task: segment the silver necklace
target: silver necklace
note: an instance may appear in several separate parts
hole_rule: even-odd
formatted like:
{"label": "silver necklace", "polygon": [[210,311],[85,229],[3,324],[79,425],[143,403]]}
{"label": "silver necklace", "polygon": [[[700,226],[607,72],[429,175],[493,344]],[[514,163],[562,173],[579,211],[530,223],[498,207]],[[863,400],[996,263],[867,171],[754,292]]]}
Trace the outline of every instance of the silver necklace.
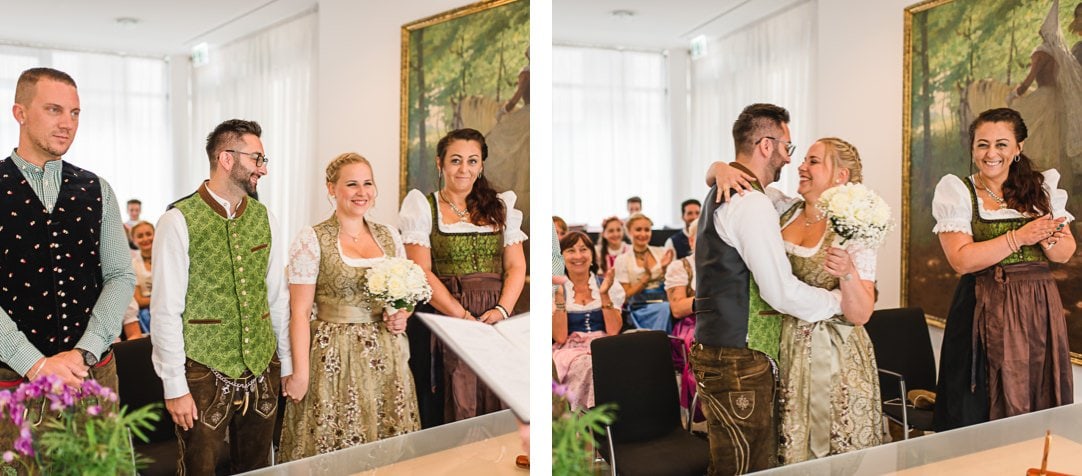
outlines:
{"label": "silver necklace", "polygon": [[446,203],[451,207],[453,211],[461,220],[465,220],[466,216],[468,212],[468,208],[460,210],[456,205],[447,199],[442,194],[441,197],[445,203]]}
{"label": "silver necklace", "polygon": [[357,243],[359,239],[360,235],[360,233],[359,233],[355,236],[347,232],[343,229],[340,229],[342,233],[346,234],[351,239],[353,243]]}
{"label": "silver necklace", "polygon": [[986,185],[984,181],[979,174],[975,174],[974,176],[984,190],[995,202],[999,204],[1000,208],[1006,208],[1005,198],[1001,197],[997,195]]}
{"label": "silver necklace", "polygon": [[814,220],[808,220],[804,214],[801,214],[804,222],[804,227],[809,227],[813,225],[823,221],[827,215],[824,213],[821,214],[818,214],[818,218]]}

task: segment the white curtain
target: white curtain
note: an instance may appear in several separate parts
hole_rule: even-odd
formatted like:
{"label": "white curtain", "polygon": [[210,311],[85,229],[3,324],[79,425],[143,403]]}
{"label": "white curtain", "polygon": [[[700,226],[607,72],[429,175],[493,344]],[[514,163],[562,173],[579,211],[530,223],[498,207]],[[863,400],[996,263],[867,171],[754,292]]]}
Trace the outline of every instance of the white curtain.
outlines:
{"label": "white curtain", "polygon": [[662,53],[576,47],[554,46],[552,56],[553,93],[552,129],[553,211],[573,225],[582,224],[600,228],[602,218],[612,215],[626,216],[626,199],[631,196],[641,196],[645,214],[656,217],[669,216],[672,197],[670,124],[667,94],[667,59]]}
{"label": "white curtain", "polygon": [[[113,188],[122,211],[122,220],[127,220],[125,202],[134,197],[142,201],[143,219],[154,223],[174,196],[169,175],[173,163],[168,102],[168,64],[161,59],[0,45],[0,100],[10,112],[17,80],[22,71],[34,67],[51,67],[67,73],[73,77],[78,87],[81,111],[79,128],[71,148],[64,158],[68,162],[96,173],[107,181]],[[8,111],[0,120],[0,157],[7,157],[18,144],[20,127]]]}
{"label": "white curtain", "polygon": [[314,224],[319,217],[308,216],[314,197],[325,195],[322,170],[330,158],[315,158],[316,108],[315,104],[317,41],[317,14],[310,13],[209,51],[210,63],[193,69],[191,74],[192,156],[178,164],[179,182],[187,185],[181,196],[194,191],[209,174],[209,161],[205,152],[206,137],[220,122],[235,118],[257,121],[263,128],[262,142],[268,159],[268,174],[261,179],[258,188],[259,198],[277,218],[279,226],[274,232],[285,241],[279,249],[283,254],[302,225]]}
{"label": "white curtain", "polygon": [[692,196],[704,195],[706,191],[702,176],[710,163],[717,160],[732,161],[735,155],[731,131],[733,122],[745,106],[759,102],[773,103],[789,110],[792,141],[797,147],[790,166],[785,167],[777,186],[790,194],[795,193],[798,178],[796,171],[813,139],[815,111],[813,79],[816,11],[814,1],[808,1],[790,7],[750,26],[724,37],[708,41],[705,55],[691,62],[691,113],[689,129],[691,169],[704,172],[680,178],[679,186],[688,188]]}

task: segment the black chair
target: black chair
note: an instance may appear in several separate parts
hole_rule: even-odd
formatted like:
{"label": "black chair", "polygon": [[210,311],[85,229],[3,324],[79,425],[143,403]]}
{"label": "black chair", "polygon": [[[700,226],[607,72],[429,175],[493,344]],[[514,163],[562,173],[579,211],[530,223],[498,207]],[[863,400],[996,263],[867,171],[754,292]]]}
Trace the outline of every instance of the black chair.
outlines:
{"label": "black chair", "polygon": [[933,410],[917,408],[907,401],[907,392],[918,388],[934,392],[936,385],[936,372],[933,350],[924,313],[921,308],[880,309],[874,312],[868,323],[864,326],[872,342],[879,371],[884,414],[891,420],[901,425],[907,440],[910,430],[932,431]]}
{"label": "black chair", "polygon": [[[162,405],[156,410],[160,418],[151,430],[146,432],[148,442],[142,442],[133,437],[133,443],[137,454],[152,460],[149,466],[140,470],[139,475],[176,475],[179,448],[176,438],[176,428],[169,413],[164,406],[164,396],[163,383],[154,370],[151,358],[152,352],[152,340],[148,337],[114,343],[112,347],[115,355],[118,379],[119,404],[134,410],[155,402]],[[225,456],[219,463],[215,473],[220,475],[229,473],[228,448],[222,451]]]}
{"label": "black chair", "polygon": [[596,404],[613,403],[617,406],[615,422],[606,428],[606,444],[599,445],[602,456],[610,465],[613,475],[700,475],[705,473],[709,464],[709,446],[707,441],[683,430],[680,419],[680,409],[669,340],[665,333],[658,331],[643,331],[595,339],[591,344],[595,399]]}
{"label": "black chair", "polygon": [[155,372],[151,361],[152,345],[150,337],[114,343],[113,348],[117,365],[119,403],[133,410],[155,402],[161,405],[157,412],[160,418],[154,425],[153,429],[145,433],[149,442],[142,442],[132,437],[137,454],[153,460],[149,467],[141,469],[139,474],[150,475],[160,475],[175,474],[178,452],[175,427],[171,417],[164,407],[163,383]]}

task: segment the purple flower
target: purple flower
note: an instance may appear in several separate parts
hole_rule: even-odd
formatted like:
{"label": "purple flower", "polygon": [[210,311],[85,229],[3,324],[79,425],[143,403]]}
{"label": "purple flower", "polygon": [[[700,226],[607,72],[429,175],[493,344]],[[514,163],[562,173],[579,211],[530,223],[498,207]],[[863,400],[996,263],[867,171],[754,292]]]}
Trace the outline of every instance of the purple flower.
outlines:
{"label": "purple flower", "polygon": [[14,441],[14,449],[25,456],[32,456],[34,453],[32,442],[32,437],[28,426],[23,426],[21,429],[19,438]]}
{"label": "purple flower", "polygon": [[9,450],[4,452],[2,457],[5,463],[10,463],[14,461],[15,455],[12,451]]}
{"label": "purple flower", "polygon": [[100,405],[92,405],[88,407],[87,406],[86,413],[92,416],[97,416],[101,414],[102,409]]}
{"label": "purple flower", "polygon": [[552,384],[552,393],[558,396],[562,397],[566,396],[568,388],[567,386],[559,383],[553,379]]}

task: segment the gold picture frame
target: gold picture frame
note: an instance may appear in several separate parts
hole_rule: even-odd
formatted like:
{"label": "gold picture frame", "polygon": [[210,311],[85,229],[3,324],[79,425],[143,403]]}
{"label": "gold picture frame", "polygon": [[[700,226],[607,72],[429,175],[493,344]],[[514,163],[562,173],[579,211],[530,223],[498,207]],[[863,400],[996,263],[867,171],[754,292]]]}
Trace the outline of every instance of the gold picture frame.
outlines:
{"label": "gold picture frame", "polygon": [[[932,193],[939,179],[949,173],[963,178],[971,173],[968,126],[980,111],[994,107],[1006,107],[1010,90],[1016,88],[1028,76],[1031,52],[1044,41],[1038,33],[1049,14],[1051,2],[985,2],[978,0],[930,0],[907,7],[904,12],[902,246],[901,305],[923,308],[928,323],[943,328],[958,275],[952,270],[932,229],[934,222],[931,212]],[[1067,316],[1072,363],[1082,364],[1082,282],[1077,278],[1082,262],[1063,265],[1052,264]],[[1075,166],[1074,156],[1067,154],[1068,147],[1056,148],[1044,147],[1046,162],[1066,176],[1059,183],[1069,194],[1068,210],[1082,217],[1082,167]],[[1037,134],[1034,124],[1050,124],[1062,128],[1066,115],[1042,117],[1056,112],[1031,106],[1041,86],[1033,83],[1019,99],[1012,98],[1011,106],[1021,112],[1031,131],[1025,149],[1032,159]],[[1076,3],[1059,4],[1058,23],[1065,39]],[[1079,222],[1072,227],[1079,241]]]}

